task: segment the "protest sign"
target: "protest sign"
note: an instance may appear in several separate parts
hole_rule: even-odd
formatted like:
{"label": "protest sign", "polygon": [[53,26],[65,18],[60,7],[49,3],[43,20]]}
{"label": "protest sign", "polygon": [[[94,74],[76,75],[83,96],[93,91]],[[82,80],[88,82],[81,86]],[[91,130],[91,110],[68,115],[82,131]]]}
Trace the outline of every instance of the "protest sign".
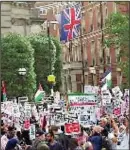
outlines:
{"label": "protest sign", "polygon": [[16,117],[20,117],[19,106],[17,103],[14,103],[13,106],[13,113],[14,115],[12,116]]}
{"label": "protest sign", "polygon": [[111,102],[112,96],[109,90],[104,90],[102,91],[101,92],[101,96],[103,104],[104,105],[110,104]]}
{"label": "protest sign", "polygon": [[68,97],[70,109],[69,112],[73,113],[74,114],[78,114],[79,118],[78,117],[79,122],[83,125],[92,124],[96,123],[96,112],[97,102],[97,98],[95,94],[78,94],[80,95],[73,94],[69,94]]}
{"label": "protest sign", "polygon": [[66,123],[65,126],[65,133],[69,135],[72,134],[79,134],[80,132],[80,124],[78,123]]}
{"label": "protest sign", "polygon": [[98,94],[99,91],[99,87],[97,86],[85,85],[84,88],[84,93],[87,93]]}
{"label": "protest sign", "polygon": [[31,116],[31,104],[27,103],[26,102],[24,106],[25,112],[25,116],[26,118],[30,118]]}
{"label": "protest sign", "polygon": [[60,100],[60,92],[56,91],[58,92],[55,92],[54,102],[58,104]]}
{"label": "protest sign", "polygon": [[65,123],[65,119],[64,120],[65,116],[64,118],[64,114],[61,113],[63,112],[59,113],[56,112],[54,118],[54,120],[55,124],[59,124],[57,125],[64,124]]}
{"label": "protest sign", "polygon": [[35,125],[33,124],[32,123],[29,130],[29,134],[30,140],[34,140],[35,138]]}
{"label": "protest sign", "polygon": [[121,98],[123,95],[119,87],[117,86],[113,88],[112,91],[115,97],[117,98]]}

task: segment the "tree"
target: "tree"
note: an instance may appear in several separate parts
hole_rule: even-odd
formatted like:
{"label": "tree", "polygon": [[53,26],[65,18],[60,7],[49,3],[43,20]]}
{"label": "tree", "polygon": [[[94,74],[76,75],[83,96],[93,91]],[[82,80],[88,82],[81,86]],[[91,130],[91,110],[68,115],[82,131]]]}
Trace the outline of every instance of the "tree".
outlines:
{"label": "tree", "polygon": [[[6,82],[7,94],[9,96],[23,96],[27,95],[30,99],[32,97],[36,89],[36,76],[35,74],[33,64],[34,66],[34,50],[31,45],[27,38],[21,35],[14,33],[9,33],[9,34],[2,38],[2,47],[1,56],[2,54],[1,60],[2,64],[1,62],[2,80],[4,80]],[[23,79],[18,73],[19,68],[26,68],[27,72]]]}
{"label": "tree", "polygon": [[[49,43],[49,39],[46,35],[42,34],[33,34],[28,37],[28,40],[29,38],[31,44],[35,51],[35,62],[34,66],[35,68],[36,76],[37,86],[40,82],[42,85],[44,90],[48,93],[50,93],[50,86],[48,82],[47,81],[47,76],[51,74],[52,72],[52,66],[54,60],[54,75],[56,76],[56,81],[55,90],[59,90],[59,89],[61,85],[61,73],[62,65],[60,57],[61,55],[61,47],[59,42],[56,38],[50,37],[50,46]],[[54,59],[54,55],[56,55],[55,60]],[[56,47],[56,53],[54,50]]]}
{"label": "tree", "polygon": [[[118,12],[119,13],[114,13],[110,15],[106,21],[106,33],[108,36],[108,37],[105,41],[105,46],[109,47],[110,48],[111,46],[115,48],[115,50],[119,52],[119,55],[117,57],[118,62],[117,63],[119,68],[121,68],[121,71],[123,75],[126,79],[128,82],[129,80],[129,53],[128,55],[129,51],[129,16],[126,14],[122,14]],[[128,88],[129,86],[127,81],[125,85],[123,85],[124,88]]]}

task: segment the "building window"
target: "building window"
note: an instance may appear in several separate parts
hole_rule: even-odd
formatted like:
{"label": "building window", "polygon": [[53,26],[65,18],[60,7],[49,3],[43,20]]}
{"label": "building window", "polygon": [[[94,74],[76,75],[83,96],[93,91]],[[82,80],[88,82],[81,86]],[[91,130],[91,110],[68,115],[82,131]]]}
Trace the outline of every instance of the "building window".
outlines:
{"label": "building window", "polygon": [[56,30],[56,26],[58,25],[54,24],[53,25],[53,29]]}
{"label": "building window", "polygon": [[95,41],[92,41],[91,44],[91,53],[92,63],[91,61],[93,67],[94,66],[96,65],[95,54]]}
{"label": "building window", "polygon": [[120,53],[120,49],[118,48],[117,47],[115,51],[116,53],[116,62],[120,62],[121,60]]}
{"label": "building window", "polygon": [[89,23],[90,21],[89,26],[90,24],[89,29],[90,27],[89,31],[92,32],[93,30],[93,13],[91,8],[89,11]]}
{"label": "building window", "polygon": [[81,83],[77,83],[77,92],[82,92],[82,86],[81,88],[82,84]]}
{"label": "building window", "polygon": [[108,16],[108,11],[107,6],[105,10],[106,17],[105,17],[107,20]]}
{"label": "building window", "polygon": [[85,75],[85,85],[88,85],[88,75]]}
{"label": "building window", "polygon": [[99,56],[99,61],[101,65],[103,62],[103,53],[101,45],[101,39],[98,39],[97,48]]}
{"label": "building window", "polygon": [[81,74],[76,74],[76,80],[77,82],[81,82]]}
{"label": "building window", "polygon": [[105,49],[106,59],[106,63],[109,64],[111,63],[110,50],[111,49],[107,48]]}
{"label": "building window", "polygon": [[84,54],[83,52],[84,58],[84,60],[87,60],[87,51],[86,46],[87,48],[86,43],[87,42],[83,43],[83,50]]}
{"label": "building window", "polygon": [[115,2],[113,3],[114,7],[114,11],[116,14],[117,10],[117,6]]}
{"label": "building window", "polygon": [[41,8],[40,9],[40,15],[47,15],[47,9]]}
{"label": "building window", "polygon": [[100,29],[101,27],[101,14],[99,9],[98,8],[97,19],[97,28]]}
{"label": "building window", "polygon": [[78,52],[78,61],[82,61],[81,49],[81,45],[79,45],[77,50]]}

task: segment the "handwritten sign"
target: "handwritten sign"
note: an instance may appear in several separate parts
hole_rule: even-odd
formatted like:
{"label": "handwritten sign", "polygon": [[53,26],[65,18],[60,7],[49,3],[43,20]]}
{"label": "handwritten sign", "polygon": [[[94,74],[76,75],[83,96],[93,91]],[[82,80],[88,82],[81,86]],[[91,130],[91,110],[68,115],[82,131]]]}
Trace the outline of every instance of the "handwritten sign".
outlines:
{"label": "handwritten sign", "polygon": [[65,126],[65,133],[69,135],[74,134],[79,134],[80,132],[80,124],[78,123],[66,123]]}

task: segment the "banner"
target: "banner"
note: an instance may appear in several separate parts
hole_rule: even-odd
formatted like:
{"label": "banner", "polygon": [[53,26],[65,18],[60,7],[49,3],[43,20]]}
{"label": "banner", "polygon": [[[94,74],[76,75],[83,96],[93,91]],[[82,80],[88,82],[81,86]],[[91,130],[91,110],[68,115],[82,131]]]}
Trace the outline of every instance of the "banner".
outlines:
{"label": "banner", "polygon": [[97,99],[97,96],[94,94],[80,94],[78,95],[74,94],[70,94],[68,95],[69,105],[69,112],[73,113],[74,114],[78,114],[78,119],[80,123],[80,124],[85,125],[83,126],[90,124],[88,125],[92,125],[95,124],[97,119],[96,118]]}
{"label": "banner", "polygon": [[82,113],[87,110],[86,109],[86,108],[91,109],[91,107],[95,107],[97,104],[97,99],[96,95],[92,94],[76,94],[78,95],[74,94],[68,94],[69,107],[69,111],[75,113]]}
{"label": "banner", "polygon": [[65,127],[65,133],[69,135],[72,134],[79,134],[81,130],[80,129],[80,124],[78,123],[66,123],[64,127]]}

